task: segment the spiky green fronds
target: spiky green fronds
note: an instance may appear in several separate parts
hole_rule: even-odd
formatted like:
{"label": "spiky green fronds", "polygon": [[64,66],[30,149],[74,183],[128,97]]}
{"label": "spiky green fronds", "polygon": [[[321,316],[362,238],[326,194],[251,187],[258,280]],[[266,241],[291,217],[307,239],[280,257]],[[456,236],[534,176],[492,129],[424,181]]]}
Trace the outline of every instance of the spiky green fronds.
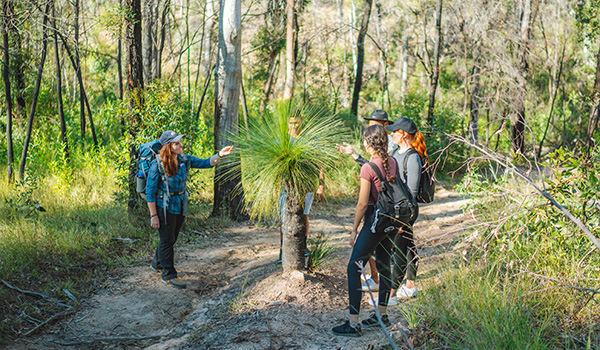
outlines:
{"label": "spiky green fronds", "polygon": [[[342,123],[334,118],[326,109],[309,105],[299,105],[292,101],[278,103],[260,120],[252,122],[246,130],[241,130],[239,135],[234,138],[237,145],[236,149],[229,162],[240,164],[242,172],[242,181],[248,213],[254,218],[276,216],[279,212],[279,198],[284,188],[302,198],[308,192],[314,192],[318,187],[320,170],[326,171],[334,166],[342,155],[335,149],[335,144],[345,132]],[[290,135],[289,122],[291,118],[302,119],[301,127],[296,138]]]}

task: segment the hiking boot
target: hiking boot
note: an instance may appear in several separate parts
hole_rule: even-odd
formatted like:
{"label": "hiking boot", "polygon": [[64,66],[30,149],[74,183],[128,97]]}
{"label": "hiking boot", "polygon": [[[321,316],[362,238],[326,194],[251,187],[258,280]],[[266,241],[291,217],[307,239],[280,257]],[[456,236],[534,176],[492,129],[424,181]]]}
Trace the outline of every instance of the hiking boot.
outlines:
{"label": "hiking boot", "polygon": [[162,272],[162,268],[161,268],[154,266],[151,262],[150,267],[153,271],[157,273],[161,273]]}
{"label": "hiking boot", "polygon": [[332,328],[332,332],[337,335],[342,336],[354,337],[358,337],[362,336],[361,330],[361,326],[360,325],[352,326],[349,321],[346,321],[343,325],[337,326]]}
{"label": "hiking boot", "polygon": [[[365,328],[371,328],[369,327],[379,326],[379,322],[375,313],[373,313],[370,317],[366,319],[361,322],[361,326]],[[384,325],[387,329],[391,324],[390,322],[387,314],[381,316],[382,321]]]}
{"label": "hiking boot", "polygon": [[180,278],[175,278],[171,279],[167,279],[169,280],[162,279],[162,282],[168,285],[170,285],[176,288],[181,289],[185,289],[187,286],[187,284],[183,282]]}
{"label": "hiking boot", "polygon": [[[387,306],[393,306],[398,305],[398,300],[396,296],[390,296]],[[368,300],[369,305],[378,305],[378,297],[375,297],[373,301],[370,297]]]}
{"label": "hiking boot", "polygon": [[373,291],[377,291],[379,290],[379,286],[371,277],[364,282],[362,283],[361,288],[362,286],[362,291],[367,292],[370,290]]}
{"label": "hiking boot", "polygon": [[412,288],[407,288],[406,285],[402,285],[397,291],[396,297],[401,298],[410,298],[416,296],[419,292],[416,286]]}

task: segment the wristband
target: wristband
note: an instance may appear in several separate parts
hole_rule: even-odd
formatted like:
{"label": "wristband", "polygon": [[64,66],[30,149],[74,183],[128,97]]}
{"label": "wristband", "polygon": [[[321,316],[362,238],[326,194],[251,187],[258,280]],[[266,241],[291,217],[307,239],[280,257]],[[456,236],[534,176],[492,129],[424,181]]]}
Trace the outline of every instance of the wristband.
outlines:
{"label": "wristband", "polygon": [[158,216],[158,214],[153,214],[155,215],[151,215],[151,219],[154,217]]}

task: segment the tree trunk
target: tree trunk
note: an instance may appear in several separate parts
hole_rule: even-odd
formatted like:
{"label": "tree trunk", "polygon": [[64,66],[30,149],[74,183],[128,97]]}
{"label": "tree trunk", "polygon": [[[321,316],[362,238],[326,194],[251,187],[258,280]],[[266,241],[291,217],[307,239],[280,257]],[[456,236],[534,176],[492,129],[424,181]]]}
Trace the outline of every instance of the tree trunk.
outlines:
{"label": "tree trunk", "polygon": [[479,87],[480,83],[480,73],[479,66],[478,53],[475,53],[473,60],[473,66],[471,71],[471,75],[473,80],[470,99],[470,115],[469,132],[471,143],[478,144],[478,132],[479,107],[480,91]]}
{"label": "tree trunk", "polygon": [[284,271],[301,270],[305,269],[305,259],[304,254],[306,247],[306,235],[307,231],[306,220],[304,215],[302,206],[303,200],[295,191],[291,184],[286,184],[286,198],[284,204],[281,230],[283,238],[282,243],[282,267]]}
{"label": "tree trunk", "polygon": [[206,19],[204,28],[205,34],[204,33],[203,53],[202,53],[204,62],[203,75],[206,81],[209,77],[213,72],[211,72],[212,62],[211,64],[212,48],[212,31],[214,24],[214,17],[215,13],[214,6],[214,0],[206,0],[206,9],[205,13]]}
{"label": "tree trunk", "polygon": [[55,9],[53,5],[53,21],[54,36],[53,34],[54,44],[56,72],[57,103],[57,108],[60,124],[60,133],[61,141],[63,148],[63,153],[67,160],[69,160],[69,156],[68,143],[66,135],[67,134],[65,117],[64,112],[63,104],[62,87],[62,74],[59,50],[58,37],[58,29],[56,23],[56,18]]}
{"label": "tree trunk", "polygon": [[[74,40],[75,44],[74,48],[75,54],[75,67],[77,78],[80,81],[81,68],[80,63],[79,40],[79,22],[80,4],[80,0],[75,0],[73,4],[75,16],[74,17]],[[85,110],[84,91],[84,87],[80,82],[79,87],[80,123],[80,133],[82,144],[85,137],[86,129]]]}
{"label": "tree trunk", "polygon": [[358,117],[358,109],[359,97],[362,86],[362,76],[364,61],[364,39],[368,29],[369,22],[372,5],[372,0],[366,0],[362,22],[357,41],[357,60],[356,75],[354,84],[354,88],[351,106],[351,112],[353,115]]}
{"label": "tree trunk", "polygon": [[427,121],[429,125],[434,126],[434,119],[435,97],[436,92],[439,78],[439,61],[441,46],[441,27],[442,5],[442,0],[437,0],[436,11],[436,26],[434,48],[434,52],[431,72],[429,94],[429,101]]}
{"label": "tree trunk", "polygon": [[587,135],[588,145],[591,146],[594,144],[594,140],[593,135],[598,125],[600,105],[600,48],[596,57],[597,62],[597,66],[596,70],[594,88],[592,94],[592,107],[589,114],[589,118],[587,130]]}
{"label": "tree trunk", "polygon": [[[214,133],[215,149],[219,150],[228,145],[232,144],[229,135],[238,132],[240,99],[241,69],[241,0],[223,0],[220,13],[219,28],[219,43],[215,82],[215,129]],[[247,218],[244,209],[244,198],[243,191],[238,186],[241,182],[241,173],[234,176],[228,176],[226,180],[222,176],[228,172],[233,167],[239,167],[239,165],[226,162],[219,162],[216,168],[214,186],[214,201],[212,215],[218,217],[224,204],[227,208],[229,217],[235,220],[242,220]]]}
{"label": "tree trunk", "polygon": [[287,100],[293,98],[295,82],[296,50],[296,35],[297,37],[295,17],[296,15],[295,4],[295,0],[287,0],[286,15],[287,15],[286,22],[286,80],[284,90],[283,98]]}
{"label": "tree trunk", "polygon": [[160,33],[158,41],[158,46],[155,51],[154,59],[153,72],[153,79],[160,79],[162,76],[162,54],[164,50],[164,46],[166,41],[166,36],[168,23],[169,19],[168,15],[170,7],[170,0],[167,0],[162,8],[162,12],[160,26]]}
{"label": "tree trunk", "polygon": [[10,0],[3,0],[2,4],[3,8],[2,25],[3,49],[3,78],[5,87],[6,109],[7,116],[6,123],[7,158],[7,172],[9,181],[12,182],[14,178],[13,167],[14,159],[12,135],[12,99],[11,95],[10,72],[9,38],[8,33],[9,22],[13,19],[11,17],[12,11],[9,10],[10,4]]}
{"label": "tree trunk", "polygon": [[137,141],[137,135],[141,122],[141,115],[135,110],[141,110],[144,104],[143,93],[144,86],[142,48],[142,30],[141,23],[142,17],[141,0],[125,0],[125,8],[132,16],[132,20],[127,23],[126,35],[127,51],[127,84],[129,92],[129,118],[128,122],[129,128],[129,197],[128,206],[131,212],[135,208],[137,203],[136,182],[135,176],[136,171]]}
{"label": "tree trunk", "polygon": [[29,143],[30,145],[34,117],[40,90],[47,51],[48,37],[48,26],[47,26],[50,10],[53,5],[53,1],[48,1],[44,11],[43,20],[42,49],[39,68],[38,69],[36,83],[33,95],[31,107],[28,119],[27,129],[22,152],[19,173],[20,179],[24,181],[25,175],[25,169]]}
{"label": "tree trunk", "polygon": [[142,14],[143,18],[142,22],[143,48],[143,68],[144,84],[147,85],[152,81],[152,66],[154,47],[154,39],[155,16],[156,0],[144,0]]}
{"label": "tree trunk", "polygon": [[[26,102],[24,97],[24,93],[26,88],[25,77],[24,71],[25,67],[22,50],[22,41],[20,31],[12,20],[9,21],[7,29],[12,36],[14,44],[13,53],[14,76],[16,87],[15,95],[16,105],[16,111],[15,116],[17,119],[17,127],[21,128],[23,116],[26,112]],[[8,17],[11,19],[14,13],[13,1],[8,0]]]}
{"label": "tree trunk", "polygon": [[[117,64],[118,82],[117,82],[119,94],[119,99],[121,100],[123,99],[124,91],[123,85],[122,62],[122,34],[120,29],[119,31],[117,43]],[[122,5],[122,1],[124,0],[119,0],[119,4],[120,8]],[[124,128],[124,121],[122,118],[122,125]]]}
{"label": "tree trunk", "polygon": [[402,103],[404,104],[405,100],[407,87],[408,77],[408,69],[409,63],[408,61],[409,57],[408,53],[409,49],[409,43],[410,37],[408,28],[404,30],[403,37],[403,46],[401,54],[401,75],[400,73],[401,81],[401,93]]}
{"label": "tree trunk", "polygon": [[279,65],[279,60],[276,59],[279,57],[279,50],[273,48],[269,57],[267,73],[267,77],[263,91],[263,97],[261,101],[260,110],[262,112],[266,109],[266,105],[269,103],[271,93],[275,78],[276,78],[275,74],[278,63]]}
{"label": "tree trunk", "polygon": [[[525,140],[524,141],[526,121],[525,118],[525,98],[528,73],[529,46],[532,24],[535,20],[539,6],[539,0],[529,0],[525,0],[521,15],[519,52],[518,53],[519,71],[521,76],[518,81],[517,92],[521,96],[515,96],[516,121],[512,127],[512,148],[515,154],[524,154]],[[532,3],[535,1],[536,5],[532,13]]]}

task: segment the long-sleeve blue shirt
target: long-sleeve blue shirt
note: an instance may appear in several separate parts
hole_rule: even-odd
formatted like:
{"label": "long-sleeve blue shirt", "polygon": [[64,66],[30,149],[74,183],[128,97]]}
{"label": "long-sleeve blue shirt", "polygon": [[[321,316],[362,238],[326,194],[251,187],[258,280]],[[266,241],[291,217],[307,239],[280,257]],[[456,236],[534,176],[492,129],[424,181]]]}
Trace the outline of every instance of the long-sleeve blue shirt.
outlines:
{"label": "long-sleeve blue shirt", "polygon": [[[166,176],[170,193],[179,192],[184,192],[178,195],[171,195],[168,205],[167,211],[173,214],[178,214],[187,215],[187,210],[188,194],[186,184],[188,177],[188,170],[184,161],[180,154],[178,157],[178,174],[171,177]],[[161,178],[158,169],[158,165],[156,159],[152,161],[148,174],[146,185],[146,202],[156,202],[157,206],[163,208],[163,197],[158,195],[159,189],[166,194],[166,185]],[[190,163],[190,168],[211,168],[210,159],[200,159],[192,156],[186,155]]]}

